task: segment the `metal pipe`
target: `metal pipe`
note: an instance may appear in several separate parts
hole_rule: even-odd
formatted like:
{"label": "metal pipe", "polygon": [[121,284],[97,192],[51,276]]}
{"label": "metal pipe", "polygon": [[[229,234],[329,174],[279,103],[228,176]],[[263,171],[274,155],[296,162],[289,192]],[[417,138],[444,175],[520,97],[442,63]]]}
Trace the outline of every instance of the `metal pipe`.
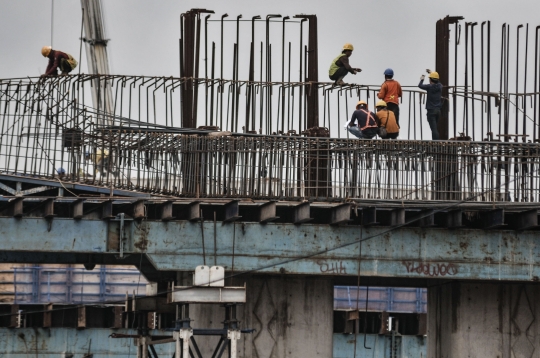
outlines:
{"label": "metal pipe", "polygon": [[517,110],[519,106],[519,97],[517,94],[519,86],[519,40],[520,36],[519,35],[519,30],[524,26],[521,24],[517,26],[516,37],[516,74],[515,78],[516,82],[515,88],[516,92],[515,103],[516,108],[515,127],[515,134],[519,133],[518,125],[519,121],[518,119],[519,111]]}
{"label": "metal pipe", "polygon": [[[224,34],[224,18],[230,16],[226,13],[221,16],[221,39],[220,48],[221,52],[220,57],[220,78],[222,81],[224,77],[223,68],[223,54],[224,42],[223,38]],[[220,127],[223,128],[223,94],[224,90],[223,89],[223,84],[221,80],[220,86],[217,88],[220,88],[220,101],[219,99],[220,105]]]}

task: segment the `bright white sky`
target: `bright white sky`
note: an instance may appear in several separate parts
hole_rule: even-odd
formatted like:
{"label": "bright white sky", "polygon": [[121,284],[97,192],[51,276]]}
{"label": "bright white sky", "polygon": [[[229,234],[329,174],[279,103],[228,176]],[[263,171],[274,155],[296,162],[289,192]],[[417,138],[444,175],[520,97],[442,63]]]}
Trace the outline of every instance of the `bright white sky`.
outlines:
{"label": "bright white sky", "polygon": [[[274,13],[291,16],[302,13],[318,15],[319,27],[319,67],[321,80],[326,80],[327,65],[339,52],[344,42],[351,42],[357,48],[350,60],[353,66],[363,68],[361,75],[347,77],[348,82],[375,84],[381,83],[383,79],[382,73],[386,67],[392,67],[396,73],[395,78],[405,85],[416,85],[419,76],[426,67],[433,67],[435,42],[435,21],[447,15],[460,15],[465,17],[465,21],[477,21],[492,20],[494,34],[498,35],[500,26],[504,22],[516,25],[529,22],[533,28],[537,25],[540,2],[536,0],[519,0],[510,2],[497,0],[463,0],[441,1],[426,0],[306,1],[282,0],[265,1],[243,0],[226,1],[220,0],[197,1],[191,0],[177,1],[103,0],[107,35],[111,40],[109,47],[111,70],[114,74],[179,76],[178,59],[179,14],[195,7],[215,10],[217,20],[222,13],[228,13],[231,19],[242,13],[246,20],[253,16]],[[51,1],[54,1],[53,47],[78,56],[81,19],[81,8],[78,0],[0,0],[0,44],[3,49],[0,53],[0,78],[35,76],[44,72],[47,62],[40,54],[40,48],[51,43]],[[86,59],[83,52],[82,71],[87,72]]]}

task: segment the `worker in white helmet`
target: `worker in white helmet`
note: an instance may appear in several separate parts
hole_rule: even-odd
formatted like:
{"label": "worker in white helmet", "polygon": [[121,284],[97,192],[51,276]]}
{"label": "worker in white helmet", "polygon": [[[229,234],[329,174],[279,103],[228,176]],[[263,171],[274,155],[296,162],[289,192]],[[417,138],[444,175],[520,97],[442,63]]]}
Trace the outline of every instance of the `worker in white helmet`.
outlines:
{"label": "worker in white helmet", "polygon": [[76,60],[70,55],[61,51],[53,50],[51,46],[44,46],[41,50],[41,54],[45,57],[49,59],[49,62],[44,75],[43,76],[58,76],[58,69],[60,69],[62,75],[69,74],[78,64]]}

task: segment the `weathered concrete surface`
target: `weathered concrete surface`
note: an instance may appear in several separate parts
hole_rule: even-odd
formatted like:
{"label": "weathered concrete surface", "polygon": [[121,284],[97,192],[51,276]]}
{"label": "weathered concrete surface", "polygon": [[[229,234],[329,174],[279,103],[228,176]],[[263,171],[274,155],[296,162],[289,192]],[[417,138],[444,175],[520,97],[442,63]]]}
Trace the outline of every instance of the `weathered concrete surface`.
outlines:
{"label": "weathered concrete surface", "polygon": [[[133,339],[116,339],[108,337],[112,333],[137,334],[136,330],[121,329],[115,330],[100,328],[91,328],[80,330],[73,328],[53,328],[49,329],[37,328],[19,328],[15,329],[5,328],[0,328],[0,358],[27,358],[31,357],[46,358],[64,358],[69,357],[78,358],[93,355],[92,358],[121,358],[136,357],[136,348],[133,344]],[[155,346],[157,352],[160,357],[171,357],[174,352],[174,343]],[[171,332],[152,330],[151,335],[171,335]]]}
{"label": "weathered concrete surface", "polygon": [[[383,358],[392,357],[392,337],[383,335],[373,334],[367,334],[365,338],[365,348],[364,345],[364,335],[360,334],[356,336],[356,357]],[[427,338],[423,336],[397,336],[394,348],[395,358],[425,358],[427,353]],[[333,358],[349,358],[354,357],[355,335],[346,335],[336,332],[333,336]]]}
{"label": "weathered concrete surface", "polygon": [[[191,271],[206,260],[231,270],[233,265],[236,271],[256,271],[275,274],[325,275],[355,277],[358,271],[359,238],[372,238],[362,244],[361,273],[366,276],[425,279],[535,281],[540,280],[540,240],[536,231],[493,231],[464,229],[452,230],[433,228],[403,228],[392,230],[383,227],[363,228],[356,226],[305,225],[244,223],[226,224],[206,222],[202,224],[184,221],[164,222],[126,222],[124,253],[144,254],[158,271]],[[36,253],[42,253],[40,261],[74,263],[65,261],[70,257],[77,258],[76,254],[92,255],[99,264],[99,256],[111,258],[119,256],[118,221],[55,219],[49,229],[47,220],[36,218],[0,218],[0,236],[3,240],[0,262],[32,262]]]}
{"label": "weathered concrete surface", "polygon": [[501,358],[540,358],[540,284],[466,283],[450,283],[428,288],[428,358],[435,358],[466,357],[475,358],[496,357]]}
{"label": "weathered concrete surface", "polygon": [[[333,286],[332,281],[324,278],[296,278],[282,275],[281,277],[255,276],[250,277],[246,280],[247,288],[247,304],[238,308],[238,317],[241,322],[241,328],[255,328],[256,332],[249,334],[243,334],[238,347],[239,357],[276,358],[308,358],[315,357],[332,358],[333,316]],[[225,310],[217,305],[190,305],[190,317],[194,320],[191,325],[195,328],[221,328]],[[197,339],[198,344],[202,351],[204,356],[211,356],[212,350],[219,340],[215,338],[207,339],[202,337]],[[237,281],[234,285],[240,285],[243,281]]]}

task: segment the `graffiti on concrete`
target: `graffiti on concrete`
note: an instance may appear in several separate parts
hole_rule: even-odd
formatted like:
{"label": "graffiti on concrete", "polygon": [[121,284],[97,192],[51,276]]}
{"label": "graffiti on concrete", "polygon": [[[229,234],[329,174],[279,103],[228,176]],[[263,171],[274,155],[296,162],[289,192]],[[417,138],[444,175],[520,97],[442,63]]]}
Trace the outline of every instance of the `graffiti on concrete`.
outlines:
{"label": "graffiti on concrete", "polygon": [[430,263],[420,262],[404,261],[403,264],[406,267],[407,273],[415,273],[426,276],[433,277],[455,276],[458,272],[458,266],[452,263]]}
{"label": "graffiti on concrete", "polygon": [[325,260],[318,260],[317,263],[319,266],[321,273],[342,274],[347,274],[345,264],[341,261],[332,262],[328,262]]}

